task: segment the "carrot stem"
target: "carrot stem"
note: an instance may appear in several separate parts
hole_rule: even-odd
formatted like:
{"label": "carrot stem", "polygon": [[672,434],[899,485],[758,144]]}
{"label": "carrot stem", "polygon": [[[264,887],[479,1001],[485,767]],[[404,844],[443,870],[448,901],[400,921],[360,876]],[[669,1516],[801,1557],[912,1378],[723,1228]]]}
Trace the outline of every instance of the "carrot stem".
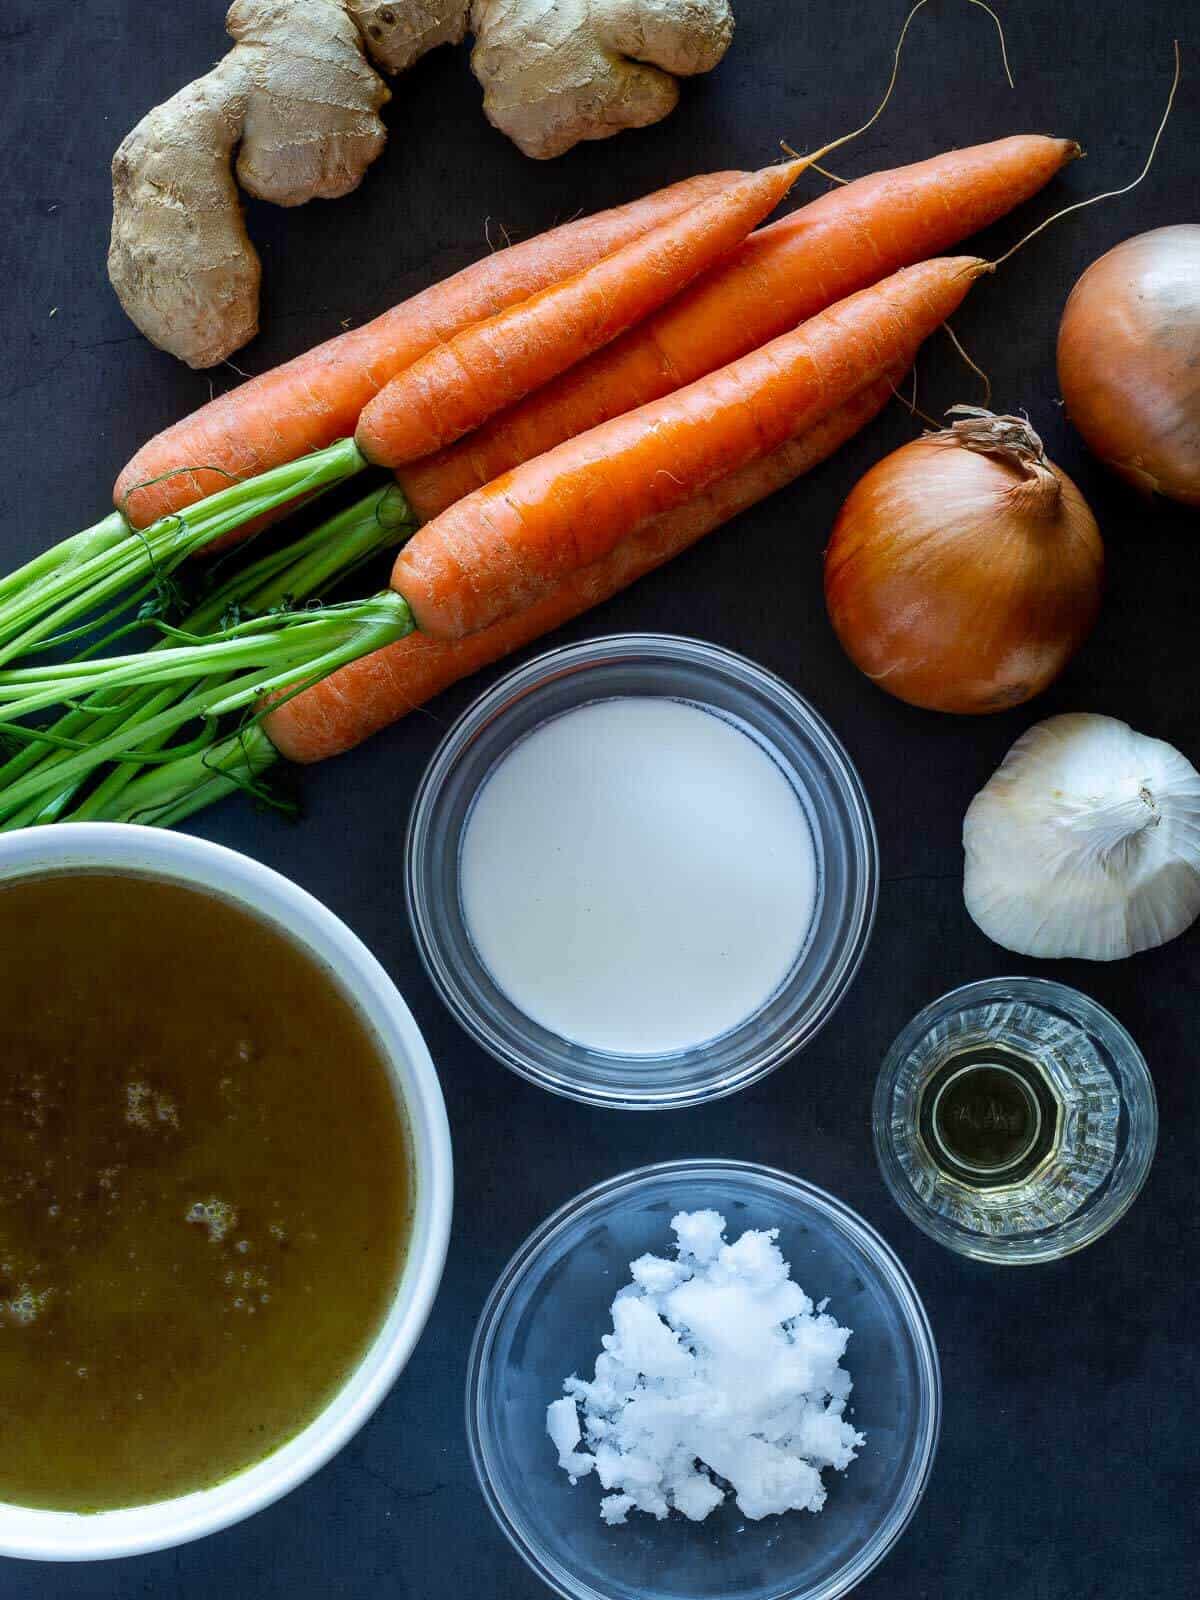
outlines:
{"label": "carrot stem", "polygon": [[367,466],[352,440],[346,439],[314,454],[228,488],[141,531],[118,532],[107,520],[96,526],[105,532],[78,549],[83,559],[69,560],[0,599],[0,666],[62,634],[115,599],[163,582],[188,555],[284,504],[348,479]]}
{"label": "carrot stem", "polygon": [[129,523],[119,511],[113,511],[94,525],[60,541],[25,564],[0,578],[0,602],[50,574],[77,567],[90,558],[110,548],[130,533]]}
{"label": "carrot stem", "polygon": [[120,796],[90,813],[99,820],[139,823],[163,827],[174,826],[195,813],[240,790],[257,793],[262,775],[279,759],[277,750],[259,725],[254,722],[202,754],[179,758],[167,766],[151,770],[127,786]]}
{"label": "carrot stem", "polygon": [[[329,608],[311,624],[290,619],[293,628],[306,628],[303,646],[287,643],[287,633],[268,633],[258,641],[257,665],[228,678],[220,671],[215,653],[223,648],[221,642],[193,648],[193,679],[201,685],[162,712],[126,722],[81,752],[66,756],[57,773],[60,784],[76,783],[100,762],[125,759],[132,753],[137,760],[194,720],[209,725],[212,745],[219,741],[219,718],[253,708],[261,696],[292,689],[297,671],[304,670],[305,680],[321,678],[364,653],[395,641],[411,631],[411,617],[403,600],[396,606],[390,593],[351,606]],[[44,780],[35,770],[9,787],[3,799],[9,816],[44,793]],[[139,684],[156,681],[147,667],[153,656],[134,657],[140,669]],[[160,665],[171,652],[164,652],[155,668],[169,672]],[[125,664],[118,661],[115,672],[122,672]],[[11,731],[1,721],[0,731]]]}
{"label": "carrot stem", "polygon": [[[56,821],[71,806],[84,783],[110,759],[107,740],[120,729],[139,734],[96,788],[71,813],[71,821],[99,817],[173,735],[173,727],[147,737],[144,726],[194,691],[195,686],[182,679],[147,685],[144,679],[120,692],[115,707],[102,714],[84,709],[70,710],[45,730],[22,730],[23,746],[0,766],[0,829]],[[267,554],[214,589],[186,618],[182,627],[192,634],[212,634],[229,614],[256,615],[286,604],[301,604],[343,578],[375,554],[402,542],[414,526],[402,494],[394,485],[373,492],[288,546]],[[151,663],[170,647],[162,640],[143,659]],[[167,751],[164,761],[183,754],[177,749]],[[37,774],[17,790],[17,780]]]}
{"label": "carrot stem", "polygon": [[[0,672],[0,704],[7,721],[25,717],[57,704],[134,685],[141,687],[213,676],[223,678],[245,669],[288,673],[346,639],[354,639],[364,626],[404,621],[395,637],[411,631],[411,620],[402,598],[397,609],[387,602],[400,598],[387,593],[366,601],[299,612],[280,613],[246,621],[188,645],[173,645],[157,653],[139,652],[82,663]],[[218,703],[211,710],[218,715],[237,706]],[[235,678],[231,694],[237,695],[240,680]]]}

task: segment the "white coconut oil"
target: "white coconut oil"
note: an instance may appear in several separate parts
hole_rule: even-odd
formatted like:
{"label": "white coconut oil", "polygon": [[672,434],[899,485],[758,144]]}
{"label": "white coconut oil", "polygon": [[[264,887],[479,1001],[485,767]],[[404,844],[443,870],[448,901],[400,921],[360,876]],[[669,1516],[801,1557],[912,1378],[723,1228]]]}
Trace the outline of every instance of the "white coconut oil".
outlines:
{"label": "white coconut oil", "polygon": [[736,724],[701,706],[664,697],[631,696],[582,705],[539,726],[508,752],[485,781],[469,815],[461,849],[460,878],[463,913],[476,951],[498,986],[523,1013],[566,1040],[607,1053],[635,1056],[675,1053],[723,1035],[761,1008],[784,982],[800,954],[813,919],[818,887],[817,859],[809,822],[797,791],[769,751]]}

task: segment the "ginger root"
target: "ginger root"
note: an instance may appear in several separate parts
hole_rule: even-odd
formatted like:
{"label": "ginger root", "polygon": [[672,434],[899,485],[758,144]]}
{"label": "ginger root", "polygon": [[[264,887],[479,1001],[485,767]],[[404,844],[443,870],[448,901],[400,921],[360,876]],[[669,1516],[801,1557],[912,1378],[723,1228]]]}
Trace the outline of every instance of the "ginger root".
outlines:
{"label": "ginger root", "polygon": [[458,44],[466,33],[469,0],[394,0],[390,3],[375,4],[367,0],[346,0],[346,8],[357,24],[371,58],[381,70],[393,74],[410,68],[427,52],[443,44]]}
{"label": "ginger root", "polygon": [[261,264],[246,231],[230,161],[237,146],[237,179],[247,192],[288,206],[353,190],[386,141],[379,113],[390,92],[364,59],[361,35],[341,0],[235,0],[225,21],[236,45],[215,68],[151,111],[123,141],[112,160],[113,222],[108,261],[110,279],[126,312],[151,341],[196,367],[214,366],[256,334]]}
{"label": "ginger root", "polygon": [[544,160],[563,153],[579,141],[606,138],[622,129],[647,126],[667,116],[678,102],[678,77],[708,72],[719,63],[731,41],[734,21],[728,0],[473,0],[470,27],[476,38],[471,65],[484,90],[484,114],[528,156]]}
{"label": "ginger root", "polygon": [[471,63],[484,88],[484,111],[528,156],[551,158],[577,143],[653,122],[669,114],[679,96],[675,76],[710,70],[729,47],[733,23],[726,0],[356,0],[234,0],[225,22],[235,46],[215,67],[143,117],[112,158],[113,222],[108,261],[110,279],[127,314],[151,341],[199,369],[220,363],[257,333],[261,265],[245,227],[237,189],[284,206],[337,197],[355,189],[386,141],[379,113],[391,94],[379,74],[402,71],[438,45],[462,41],[469,24],[476,37]]}

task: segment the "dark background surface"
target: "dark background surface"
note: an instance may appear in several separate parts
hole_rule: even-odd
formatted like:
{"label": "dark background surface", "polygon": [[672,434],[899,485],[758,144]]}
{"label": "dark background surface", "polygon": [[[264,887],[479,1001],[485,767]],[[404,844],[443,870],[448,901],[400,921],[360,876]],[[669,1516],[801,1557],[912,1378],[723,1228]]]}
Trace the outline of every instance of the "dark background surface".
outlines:
{"label": "dark background surface", "polygon": [[[860,472],[915,431],[898,406],[815,475],[556,638],[632,629],[684,631],[744,652],[786,677],[829,718],[862,770],[880,830],[884,880],[875,940],[849,1001],[808,1052],[750,1091],[705,1109],[659,1116],[600,1113],[540,1093],[476,1051],[442,1011],[419,966],[401,902],[400,847],[414,785],[446,725],[495,671],[306,780],[307,818],[298,828],[232,801],[194,825],[292,876],[344,917],[385,962],[415,1012],[442,1075],[455,1141],[458,1189],[454,1240],[439,1301],[416,1356],[375,1419],[330,1467],[251,1522],[185,1549],[119,1564],[68,1569],[0,1562],[2,1596],[298,1596],[529,1597],[543,1593],[490,1522],[470,1474],[461,1421],[461,1387],[472,1324],[499,1268],[535,1223],[585,1185],[646,1161],[699,1154],[747,1158],[794,1170],[856,1206],[900,1252],[929,1308],[944,1365],[946,1421],[932,1488],[906,1538],[859,1594],[891,1600],[993,1594],[1014,1600],[1181,1596],[1196,1591],[1197,1379],[1198,927],[1166,948],[1111,967],[1019,962],[985,940],[962,908],[960,830],[963,809],[1021,730],[1056,710],[1104,711],[1200,757],[1195,661],[1200,546],[1194,515],[1139,503],[1086,459],[1057,402],[1053,342],[1063,299],[1086,264],[1123,237],[1156,225],[1200,219],[1200,102],[1194,76],[1185,83],[1155,170],[1139,192],[1061,223],[971,296],[955,327],[993,379],[999,409],[1027,407],[1053,455],[1083,486],[1107,535],[1112,583],[1101,626],[1061,682],[1037,704],[989,720],[959,721],[916,712],[872,690],[842,657],[822,613],[820,554],[836,508]],[[484,123],[463,52],[440,51],[395,86],[389,148],[355,196],[290,212],[254,206],[250,226],[265,259],[264,335],[234,359],[256,373],[470,261],[484,248],[485,218],[519,235],[708,167],[762,164],[783,136],[802,150],[858,123],[880,94],[903,4],[737,0],[738,35],[728,59],[664,125],[533,165]],[[1,13],[5,330],[0,389],[0,556],[5,567],[102,514],[115,471],[143,438],[238,377],[194,374],[148,346],[123,317],[105,279],[109,155],[129,125],[222,53],[221,1],[100,0],[56,13],[30,0],[8,0]],[[889,1041],[916,1010],[952,985],[1014,970],[1060,976],[1111,1008],[1145,1048],[1161,1099],[1161,1145],[1147,1188],[1131,1213],[1105,1240],[1066,1262],[1034,1269],[988,1269],[951,1256],[908,1225],[887,1197],[870,1151],[869,1110],[874,1075]],[[1138,169],[1168,88],[1171,40],[1190,8],[1160,0],[1038,0],[1004,7],[1016,90],[1004,86],[991,22],[956,0],[937,0],[916,20],[896,97],[879,126],[835,162],[849,176],[1019,130],[1074,135],[1089,155],[979,246],[994,254],[1060,203],[1126,182]],[[941,338],[921,356],[921,401],[932,410],[979,393]]]}

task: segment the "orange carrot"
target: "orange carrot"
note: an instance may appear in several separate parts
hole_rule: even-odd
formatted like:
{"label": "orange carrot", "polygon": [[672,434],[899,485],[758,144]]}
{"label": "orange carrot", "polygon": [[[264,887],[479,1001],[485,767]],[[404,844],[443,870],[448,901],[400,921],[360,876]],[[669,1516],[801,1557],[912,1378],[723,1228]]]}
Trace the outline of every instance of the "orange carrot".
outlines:
{"label": "orange carrot", "polygon": [[[138,528],[227,486],[229,477],[255,475],[352,434],[363,406],[396,374],[465,327],[570,276],[723,188],[739,174],[720,172],[689,179],[628,204],[572,222],[481,259],[445,281],[433,285],[360,328],[341,334],[214,400],[151,439],[134,456],[117,478],[113,501]],[[165,473],[173,475],[149,487],[138,488]]]}
{"label": "orange carrot", "polygon": [[451,506],[414,535],[395,561],[391,584],[408,601],[417,627],[440,638],[461,638],[529,605],[568,572],[599,560],[642,522],[682,504],[728,474],[802,433],[885,373],[911,362],[921,342],[955,310],[988,263],[966,257],[940,258],[908,268],[836,305],[786,335],[676,392],[592,429],[521,465]]}
{"label": "orange carrot", "polygon": [[730,475],[690,502],[650,522],[620,542],[603,560],[568,575],[528,608],[460,641],[441,641],[419,632],[355,661],[274,709],[263,723],[272,743],[287,759],[313,763],[347,751],[461,679],[520,648],[602,602],[676,556],[728,520],[819,464],[877,414],[892,394],[892,383],[885,379],[865,389],[807,433]]}
{"label": "orange carrot", "polygon": [[911,263],[942,253],[1037,192],[1080,150],[1077,143],[1027,134],[946,153],[926,161],[865,177],[832,192],[756,233],[733,254],[647,320],[452,446],[402,469],[397,476],[413,511],[424,521],[511,468],[604,421],[664,395],[733,360],[852,293]]}
{"label": "orange carrot", "polygon": [[430,352],[392,380],[361,412],[355,440],[368,461],[393,468],[416,460],[452,442],[605,345],[663,305],[701,273],[735,249],[784,196],[806,167],[805,161],[795,160],[753,173],[576,274],[468,328]]}

